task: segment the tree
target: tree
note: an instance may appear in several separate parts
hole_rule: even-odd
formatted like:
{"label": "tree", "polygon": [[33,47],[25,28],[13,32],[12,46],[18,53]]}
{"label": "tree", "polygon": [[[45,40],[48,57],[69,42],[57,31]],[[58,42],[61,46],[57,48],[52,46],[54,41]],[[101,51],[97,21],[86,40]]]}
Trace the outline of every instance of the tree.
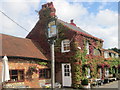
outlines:
{"label": "tree", "polygon": [[120,49],[119,49],[115,47],[115,48],[108,49],[108,50],[112,50],[120,54]]}

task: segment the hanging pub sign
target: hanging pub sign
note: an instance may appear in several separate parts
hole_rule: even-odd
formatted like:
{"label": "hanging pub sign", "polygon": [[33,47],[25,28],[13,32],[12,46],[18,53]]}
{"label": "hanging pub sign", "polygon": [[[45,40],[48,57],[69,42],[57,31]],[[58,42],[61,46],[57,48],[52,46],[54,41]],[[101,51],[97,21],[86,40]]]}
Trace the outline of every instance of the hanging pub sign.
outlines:
{"label": "hanging pub sign", "polygon": [[56,23],[54,19],[52,22],[51,20],[48,24],[48,38],[52,38],[57,36],[57,34]]}

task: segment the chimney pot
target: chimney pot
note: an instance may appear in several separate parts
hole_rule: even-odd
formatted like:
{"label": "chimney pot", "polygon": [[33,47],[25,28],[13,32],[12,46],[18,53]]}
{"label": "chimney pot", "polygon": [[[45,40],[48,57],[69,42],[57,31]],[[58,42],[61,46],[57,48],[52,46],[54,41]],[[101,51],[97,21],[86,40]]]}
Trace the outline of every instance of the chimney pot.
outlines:
{"label": "chimney pot", "polygon": [[72,19],[70,21],[72,24],[74,20]]}
{"label": "chimney pot", "polygon": [[73,21],[75,20],[71,19],[73,20],[70,20],[70,24],[74,26],[76,26],[76,25]]}

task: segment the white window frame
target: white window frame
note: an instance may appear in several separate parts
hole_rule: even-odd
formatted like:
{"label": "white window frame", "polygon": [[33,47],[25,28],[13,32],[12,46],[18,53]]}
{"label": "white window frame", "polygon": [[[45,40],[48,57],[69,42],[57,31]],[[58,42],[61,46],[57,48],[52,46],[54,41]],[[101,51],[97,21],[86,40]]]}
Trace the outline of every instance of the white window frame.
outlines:
{"label": "white window frame", "polygon": [[90,68],[87,68],[87,76],[85,77],[90,78],[91,77],[90,74],[91,73]]}
{"label": "white window frame", "polygon": [[105,77],[109,77],[109,68],[105,68]]}
{"label": "white window frame", "polygon": [[115,54],[115,58],[118,58],[118,54]]}
{"label": "white window frame", "polygon": [[100,68],[100,79],[102,79],[102,68]]}
{"label": "white window frame", "polygon": [[104,51],[104,56],[105,58],[109,58],[109,53],[106,51]]}
{"label": "white window frame", "polygon": [[111,57],[114,58],[116,56],[112,53],[111,52]]}
{"label": "white window frame", "polygon": [[[69,44],[69,48],[70,46],[70,40],[68,39],[64,39],[66,40],[62,40],[61,45],[61,51],[62,53],[67,52],[71,51],[69,50],[71,49],[67,50],[64,50],[64,46],[65,48],[64,43],[66,41],[68,41],[69,42],[68,46]],[[66,45],[66,47],[67,47],[67,46]]]}
{"label": "white window frame", "polygon": [[89,42],[87,40],[86,45],[87,54],[89,54]]}

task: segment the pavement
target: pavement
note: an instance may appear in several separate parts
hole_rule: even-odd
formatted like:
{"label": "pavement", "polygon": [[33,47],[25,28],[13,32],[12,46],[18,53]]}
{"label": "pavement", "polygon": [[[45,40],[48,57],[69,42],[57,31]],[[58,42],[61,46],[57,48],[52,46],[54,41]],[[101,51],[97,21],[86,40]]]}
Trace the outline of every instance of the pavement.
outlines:
{"label": "pavement", "polygon": [[[92,89],[90,88],[91,89],[86,89],[85,90],[120,90],[120,79],[119,81],[115,81],[105,84],[104,84],[100,86],[93,87]],[[78,89],[66,88],[62,88],[60,89],[54,89],[57,90],[84,90],[84,89]]]}
{"label": "pavement", "polygon": [[97,86],[92,89],[87,89],[90,90],[120,90],[120,80],[118,81],[114,81],[106,84],[100,85],[102,86]]}
{"label": "pavement", "polygon": [[120,79],[119,81],[115,81],[105,84],[102,85],[97,87],[98,88],[118,88],[119,87],[120,89],[120,84],[119,86],[120,82]]}

